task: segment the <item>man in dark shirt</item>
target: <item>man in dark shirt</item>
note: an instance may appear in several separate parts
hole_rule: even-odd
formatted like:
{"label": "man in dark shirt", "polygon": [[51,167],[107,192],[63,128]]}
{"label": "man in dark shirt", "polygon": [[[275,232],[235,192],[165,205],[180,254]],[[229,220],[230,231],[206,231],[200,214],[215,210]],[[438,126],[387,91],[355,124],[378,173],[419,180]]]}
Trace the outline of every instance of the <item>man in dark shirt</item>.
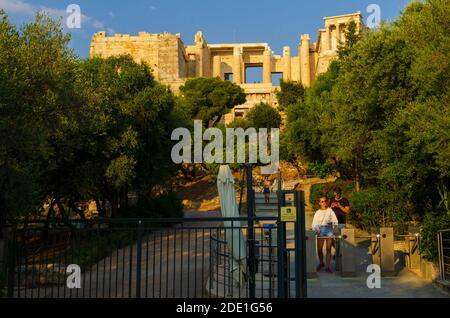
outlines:
{"label": "man in dark shirt", "polygon": [[346,222],[346,216],[350,211],[350,205],[348,199],[341,196],[341,194],[342,190],[338,187],[337,186],[334,190],[334,196],[335,197],[330,200],[330,206],[334,212],[338,220],[338,222],[341,228],[345,226]]}
{"label": "man in dark shirt", "polygon": [[[330,199],[329,205],[334,212],[338,220],[338,225],[337,230],[335,234],[340,236],[342,228],[345,228],[346,224],[346,216],[350,211],[350,205],[348,199],[341,196],[342,190],[337,186],[334,190],[334,198]],[[333,259],[335,259],[336,255],[340,255],[339,244],[337,247],[334,239],[332,242],[332,247],[335,248],[335,255],[333,255]]]}

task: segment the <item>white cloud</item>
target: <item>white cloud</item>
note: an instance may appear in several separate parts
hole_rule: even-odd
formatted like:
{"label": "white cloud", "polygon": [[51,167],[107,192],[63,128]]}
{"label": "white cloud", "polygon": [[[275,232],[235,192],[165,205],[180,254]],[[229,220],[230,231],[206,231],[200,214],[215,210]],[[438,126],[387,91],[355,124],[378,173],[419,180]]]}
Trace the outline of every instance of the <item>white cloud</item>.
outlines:
{"label": "white cloud", "polygon": [[32,15],[36,12],[34,6],[31,5],[18,0],[0,0],[0,8],[4,9],[7,13],[12,14],[10,13],[15,13],[27,15]]}
{"label": "white cloud", "polygon": [[115,16],[114,12],[110,11],[109,10],[108,15],[112,18],[116,17]]}
{"label": "white cloud", "polygon": [[[55,19],[65,18],[68,15],[65,8],[63,9],[51,8],[39,5],[33,5],[21,0],[0,0],[0,8],[4,10],[8,15],[15,14],[27,16],[34,16],[37,12],[42,11],[46,12],[49,16]],[[96,29],[100,29],[105,30],[105,29],[112,30],[112,29],[106,27],[104,23],[92,17],[82,14],[81,17],[82,24],[86,24]],[[64,28],[66,23],[63,23]]]}
{"label": "white cloud", "polygon": [[152,10],[156,10],[156,7],[152,5],[149,5],[149,9]]}

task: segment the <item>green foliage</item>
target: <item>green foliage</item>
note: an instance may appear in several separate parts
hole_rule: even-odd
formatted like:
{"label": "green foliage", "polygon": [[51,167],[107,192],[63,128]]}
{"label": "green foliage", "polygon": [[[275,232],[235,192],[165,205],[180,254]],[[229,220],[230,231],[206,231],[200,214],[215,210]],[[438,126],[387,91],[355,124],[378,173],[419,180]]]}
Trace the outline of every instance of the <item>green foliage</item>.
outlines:
{"label": "green foliage", "polygon": [[76,58],[67,46],[70,39],[68,35],[64,35],[59,25],[43,14],[37,14],[35,21],[24,25],[18,29],[11,23],[3,11],[0,11],[0,139],[2,140],[0,148],[0,224],[4,223],[7,216],[20,215],[36,210],[46,195],[43,186],[48,176],[47,166],[56,164],[50,159],[53,154],[51,147],[53,139],[57,136],[54,132],[67,122],[65,114],[73,103],[73,80],[76,67]]}
{"label": "green foliage", "polygon": [[68,255],[73,255],[73,263],[77,264],[82,268],[88,268],[97,263],[106,257],[110,256],[111,251],[127,246],[133,243],[135,239],[132,235],[136,232],[125,229],[115,228],[105,234],[96,236],[92,236],[87,239],[83,239],[78,243],[69,248]]}
{"label": "green foliage", "polygon": [[280,81],[280,90],[276,92],[276,95],[279,107],[278,107],[280,111],[285,111],[291,105],[296,103],[300,100],[303,100],[305,93],[305,89],[301,83],[297,82],[285,81],[282,78]]}
{"label": "green foliage", "polygon": [[427,220],[429,211],[446,211],[447,194],[441,185],[450,186],[450,134],[449,73],[450,53],[449,28],[450,2],[443,0],[426,0],[409,4],[397,20],[389,24],[383,24],[378,30],[366,30],[356,34],[353,24],[348,26],[345,45],[339,46],[338,59],[331,64],[327,72],[319,76],[311,87],[306,89],[304,98],[288,107],[288,123],[286,131],[282,138],[282,154],[291,161],[322,162],[333,161],[334,168],[342,175],[355,179],[355,188],[362,191],[355,193],[352,203],[354,208],[348,219],[359,226],[367,229],[371,226],[390,225],[401,231],[414,214]]}
{"label": "green foliage", "polygon": [[264,103],[259,103],[249,110],[246,116],[246,118],[249,124],[249,127],[252,127],[256,129],[265,128],[269,129],[272,128],[279,128],[281,124],[281,116],[278,110],[268,104]]}
{"label": "green foliage", "polygon": [[[155,81],[148,66],[134,62],[130,56],[111,57],[106,59],[96,58],[79,61],[68,46],[70,37],[62,32],[61,26],[44,14],[37,14],[35,21],[24,25],[18,31],[2,11],[0,15],[0,135],[2,142],[0,154],[0,224],[5,222],[5,211],[13,217],[38,211],[43,203],[50,199],[62,206],[73,206],[86,200],[96,200],[110,203],[113,216],[125,215],[127,208],[127,193],[133,190],[140,196],[152,198],[156,188],[168,188],[176,167],[170,159],[171,140],[170,133],[174,127],[185,126],[186,118],[178,106],[175,112],[175,98],[169,90]],[[63,201],[70,204],[62,205]]]}
{"label": "green foliage", "polygon": [[319,162],[320,161],[316,161],[316,162],[310,164],[309,167],[310,171],[316,176],[323,179],[324,178],[325,178],[330,174],[331,170],[330,166],[328,164]]}
{"label": "green foliage", "polygon": [[297,103],[290,105],[287,110],[287,127],[283,135],[285,145],[282,149],[281,156],[289,158],[292,161],[312,162],[317,161],[326,161],[327,157],[326,149],[329,143],[328,137],[332,132],[331,121],[333,118],[333,114],[329,112],[330,92],[336,80],[339,71],[339,67],[337,63],[332,63],[328,72],[320,75],[316,80],[313,86],[305,91],[304,99],[298,99]]}
{"label": "green foliage", "polygon": [[440,183],[442,184],[438,185],[438,189],[439,195],[441,199],[438,204],[437,207],[441,209],[447,213],[450,217],[450,193],[444,183]]}
{"label": "green foliage", "polygon": [[345,44],[339,44],[338,49],[338,53],[339,59],[343,60],[349,56],[352,50],[354,45],[361,39],[361,34],[357,32],[357,27],[356,22],[352,21],[346,26],[345,39]]}
{"label": "green foliage", "polygon": [[316,210],[319,208],[319,197],[325,197],[328,199],[334,198],[334,190],[336,187],[340,187],[342,191],[342,197],[347,198],[352,203],[352,198],[354,194],[354,181],[350,180],[343,180],[339,179],[335,182],[327,183],[315,184],[311,186],[310,195],[309,201],[313,205],[313,209]]}
{"label": "green foliage", "polygon": [[428,260],[433,261],[437,261],[438,257],[438,249],[437,234],[439,230],[450,229],[450,215],[443,213],[428,213],[425,217],[421,225],[420,240],[420,252],[423,257]]}
{"label": "green foliage", "polygon": [[414,212],[414,207],[410,201],[401,193],[380,187],[370,187],[359,192],[354,193],[351,201],[352,207],[352,211],[349,215],[349,221],[356,226],[369,231],[371,227],[393,227],[395,232],[399,234],[404,233],[407,229],[407,221]]}
{"label": "green foliage", "polygon": [[154,218],[163,217],[167,218],[171,217],[176,218],[183,218],[183,205],[181,200],[176,193],[172,191],[167,192],[163,193],[156,197],[151,199],[145,198],[141,199],[136,206],[132,208],[131,214],[136,217],[141,217]]}
{"label": "green foliage", "polygon": [[198,119],[203,121],[205,126],[212,127],[218,122],[219,122],[222,116],[227,113],[235,106],[244,103],[246,99],[243,89],[239,86],[229,81],[224,81],[218,78],[206,78],[200,77],[187,80],[184,85],[180,87],[180,91],[183,97],[184,108],[186,109],[190,117],[194,119]]}

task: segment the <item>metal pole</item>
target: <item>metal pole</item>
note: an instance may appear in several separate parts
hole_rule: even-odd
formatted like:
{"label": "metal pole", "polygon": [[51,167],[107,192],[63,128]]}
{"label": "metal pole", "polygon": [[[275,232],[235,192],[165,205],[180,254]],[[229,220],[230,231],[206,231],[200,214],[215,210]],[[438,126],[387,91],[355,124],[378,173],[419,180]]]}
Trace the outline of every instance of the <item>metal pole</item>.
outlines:
{"label": "metal pole", "polygon": [[255,276],[256,272],[255,253],[254,227],[254,210],[253,199],[252,176],[252,164],[246,163],[245,168],[246,166],[247,192],[247,205],[248,227],[248,235],[247,239],[249,248],[249,298],[255,298]]}
{"label": "metal pole", "polygon": [[[137,257],[136,263],[137,261],[136,276],[136,297],[137,299],[141,298],[141,272],[142,252],[142,221],[140,220],[138,221],[137,230]],[[131,280],[130,283],[131,285]]]}
{"label": "metal pole", "polygon": [[300,219],[300,222],[296,225],[300,228],[297,231],[296,236],[299,235],[300,245],[300,264],[297,264],[297,267],[300,267],[301,286],[300,291],[300,298],[307,298],[307,274],[306,251],[306,240],[305,217],[305,197],[303,191],[298,191],[299,193],[300,202],[296,201],[299,205],[299,209],[297,210],[300,215],[297,215],[297,220]]}
{"label": "metal pole", "polygon": [[294,199],[296,210],[296,221],[294,227],[295,233],[294,231],[295,243],[295,297],[300,299],[301,295],[301,286],[300,288],[302,282],[301,277],[302,264],[301,263],[301,257],[304,257],[304,251],[301,246],[301,236],[300,232],[301,222],[301,216],[299,204],[299,193],[296,191],[294,194]]}
{"label": "metal pole", "polygon": [[7,254],[9,263],[7,275],[8,275],[7,282],[7,297],[9,298],[13,298],[14,296],[14,285],[15,269],[16,263],[15,265],[16,253],[16,231],[17,229],[15,225],[10,231],[8,234],[9,234],[6,239],[9,241],[8,244],[8,249]]}
{"label": "metal pole", "polygon": [[287,266],[289,261],[287,252],[286,247],[286,223],[281,221],[281,207],[286,205],[285,191],[280,191],[278,197],[282,199],[278,201],[279,208],[278,219],[278,238],[277,242],[278,248],[278,277],[279,275],[278,285],[279,297],[284,298],[288,297],[288,282],[290,278],[289,275]]}
{"label": "metal pole", "polygon": [[437,237],[438,241],[438,254],[440,273],[440,278],[441,280],[445,280],[445,268],[443,260],[442,240],[442,232],[438,231]]}

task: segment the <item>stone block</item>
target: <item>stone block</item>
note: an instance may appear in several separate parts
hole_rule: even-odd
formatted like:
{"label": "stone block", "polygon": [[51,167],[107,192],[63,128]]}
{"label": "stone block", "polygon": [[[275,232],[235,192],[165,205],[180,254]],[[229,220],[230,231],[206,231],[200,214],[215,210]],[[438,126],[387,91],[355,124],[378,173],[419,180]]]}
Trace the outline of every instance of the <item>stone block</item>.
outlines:
{"label": "stone block", "polygon": [[316,278],[317,276],[316,265],[317,242],[316,238],[315,233],[314,231],[306,231],[306,252],[307,274],[307,278]]}
{"label": "stone block", "polygon": [[354,252],[356,244],[355,243],[355,229],[345,229],[345,228],[341,230],[341,234],[342,238],[339,242],[340,246],[340,254],[337,258],[340,263],[340,271],[342,277],[356,277],[356,261]]}

